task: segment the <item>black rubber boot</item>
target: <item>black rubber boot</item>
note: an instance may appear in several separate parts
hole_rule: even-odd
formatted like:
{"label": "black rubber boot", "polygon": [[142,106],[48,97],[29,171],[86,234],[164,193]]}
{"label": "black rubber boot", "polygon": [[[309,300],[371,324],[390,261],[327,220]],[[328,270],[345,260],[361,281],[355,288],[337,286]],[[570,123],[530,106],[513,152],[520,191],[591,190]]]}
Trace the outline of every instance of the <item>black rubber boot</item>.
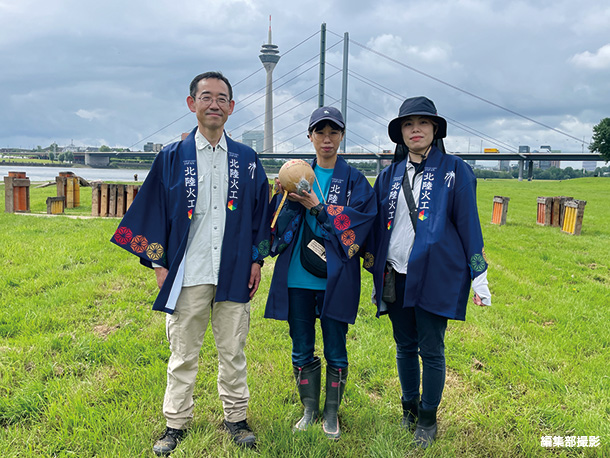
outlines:
{"label": "black rubber boot", "polygon": [[437,409],[423,409],[420,401],[418,408],[418,416],[414,438],[415,444],[423,449],[425,449],[433,443],[437,433],[437,424],[436,417]]}
{"label": "black rubber boot", "polygon": [[326,376],[326,397],[323,415],[323,430],[327,437],[331,439],[339,439],[341,435],[338,418],[338,409],[341,403],[342,397],[344,392],[348,371],[347,367],[339,369],[327,365]]}
{"label": "black rubber boot", "polygon": [[315,357],[314,361],[302,367],[293,366],[293,372],[296,380],[297,386],[301,401],[305,407],[303,416],[296,424],[293,428],[293,431],[304,431],[317,420],[319,413],[319,406],[321,386],[321,361],[319,357]]}
{"label": "black rubber boot", "polygon": [[418,408],[420,397],[418,396],[408,400],[401,399],[402,406],[403,410],[403,415],[401,423],[401,426],[405,428],[409,432],[413,432],[416,427],[417,418],[418,414]]}

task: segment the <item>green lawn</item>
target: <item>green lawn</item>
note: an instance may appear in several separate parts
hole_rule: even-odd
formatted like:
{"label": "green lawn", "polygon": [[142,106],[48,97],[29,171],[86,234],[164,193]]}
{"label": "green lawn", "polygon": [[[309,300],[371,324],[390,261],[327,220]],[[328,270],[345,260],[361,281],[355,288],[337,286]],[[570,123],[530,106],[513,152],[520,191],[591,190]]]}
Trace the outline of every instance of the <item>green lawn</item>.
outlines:
{"label": "green lawn", "polygon": [[[249,420],[258,437],[258,455],[274,457],[448,457],[610,456],[610,180],[587,178],[561,182],[500,180],[481,180],[478,187],[479,207],[486,247],[493,306],[489,308],[470,307],[466,322],[450,322],[446,338],[448,373],[444,397],[439,412],[439,438],[426,453],[413,447],[410,436],[400,429],[400,391],[395,366],[395,350],[388,318],[375,319],[375,308],[370,304],[371,278],[364,273],[360,314],[348,334],[350,376],[340,413],[343,435],[339,442],[328,442],[319,426],[297,436],[290,431],[301,412],[290,365],[290,341],[287,324],[262,318],[273,262],[265,264],[263,284],[253,303],[251,328],[247,349],[251,397]],[[168,354],[163,314],[149,310],[156,293],[154,275],[127,253],[108,242],[119,220],[0,214],[0,455],[4,457],[152,457],[152,444],[165,428],[161,411]],[[172,457],[257,456],[257,452],[237,450],[221,430],[222,408],[216,392],[216,355],[211,333],[207,335],[201,352],[193,429]],[[536,196],[566,195],[587,201],[581,236],[573,236],[536,224]],[[542,437],[599,438],[599,447],[541,447]],[[490,224],[493,195],[510,196],[506,226]],[[46,196],[55,196],[55,187],[31,188],[32,214],[46,212]],[[91,188],[81,188],[81,208],[66,211],[71,216],[90,215]]]}

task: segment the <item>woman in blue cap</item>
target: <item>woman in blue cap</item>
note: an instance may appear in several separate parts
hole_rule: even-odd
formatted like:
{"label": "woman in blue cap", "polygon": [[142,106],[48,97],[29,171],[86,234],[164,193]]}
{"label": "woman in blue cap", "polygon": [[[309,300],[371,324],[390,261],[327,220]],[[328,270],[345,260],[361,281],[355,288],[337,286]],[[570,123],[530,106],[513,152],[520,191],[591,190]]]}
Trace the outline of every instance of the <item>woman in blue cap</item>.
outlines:
{"label": "woman in blue cap", "polygon": [[[321,359],[314,354],[316,317],[320,319],[326,364],[326,397],[323,414],[323,429],[328,438],[339,439],[340,433],[337,411],[341,402],[348,373],[348,362],[346,344],[347,325],[355,322],[360,296],[360,263],[358,253],[373,223],[376,213],[375,195],[365,176],[336,154],[345,133],[344,119],[340,111],[332,107],[322,107],[315,110],[310,117],[308,136],[316,152],[316,158],[312,164],[316,179],[312,190],[300,193],[290,193],[287,205],[282,206],[272,233],[271,256],[279,255],[276,261],[264,317],[288,321],[292,345],[292,357],[293,371],[301,400],[305,408],[304,414],[294,427],[295,431],[307,429],[318,417],[321,386]],[[277,209],[277,203],[271,202],[270,209]]]}
{"label": "woman in blue cap", "polygon": [[[476,200],[476,179],[470,167],[458,157],[445,153],[442,139],[447,135],[447,121],[437,114],[435,104],[426,97],[414,97],[406,100],[400,108],[398,117],[391,121],[388,128],[390,138],[397,146],[393,163],[381,172],[374,187],[377,196],[378,214],[366,248],[364,266],[374,274],[374,295],[379,315],[387,313],[392,323],[397,352],[397,367],[402,390],[403,424],[408,430],[415,430],[414,441],[423,448],[427,448],[435,439],[437,430],[436,413],[441,400],[445,379],[444,337],[448,319],[464,320],[470,289],[474,290],[474,303],[478,305],[492,305],[487,282],[487,270]],[[420,356],[423,369],[420,378]]]}

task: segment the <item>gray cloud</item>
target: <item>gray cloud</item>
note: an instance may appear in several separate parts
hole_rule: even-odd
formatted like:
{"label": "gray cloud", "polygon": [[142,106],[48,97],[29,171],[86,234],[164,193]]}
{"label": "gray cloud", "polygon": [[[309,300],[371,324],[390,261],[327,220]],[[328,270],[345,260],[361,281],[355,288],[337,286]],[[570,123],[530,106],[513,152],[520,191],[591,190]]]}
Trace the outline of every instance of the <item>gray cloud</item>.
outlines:
{"label": "gray cloud", "polygon": [[[51,142],[142,147],[141,140],[167,143],[196,124],[185,105],[189,82],[195,74],[208,70],[222,70],[235,85],[236,109],[226,126],[235,138],[262,124],[264,75],[258,56],[261,44],[267,40],[268,15],[273,14],[273,39],[283,55],[275,71],[275,139],[282,151],[308,144],[305,134],[307,116],[316,107],[317,68],[313,59],[319,53],[319,25],[326,21],[328,30],[327,104],[341,98],[341,74],[336,74],[343,62],[343,32],[350,32],[350,70],[358,75],[349,79],[348,146],[361,146],[374,150],[391,147],[385,125],[394,117],[404,96],[427,95],[435,101],[440,113],[484,134],[486,147],[492,137],[513,146],[549,144],[564,151],[580,151],[583,144],[487,103],[483,99],[588,141],[593,126],[608,114],[610,50],[606,29],[610,18],[610,8],[604,0],[591,0],[578,7],[566,1],[432,1],[424,4],[389,0],[374,2],[334,0],[312,7],[310,2],[298,0],[278,6],[277,2],[257,1],[180,0],[175,2],[111,1],[93,3],[73,0],[0,2],[0,58],[3,63],[0,81],[0,146],[31,147]],[[479,136],[450,123],[448,146],[458,151],[482,144]]]}

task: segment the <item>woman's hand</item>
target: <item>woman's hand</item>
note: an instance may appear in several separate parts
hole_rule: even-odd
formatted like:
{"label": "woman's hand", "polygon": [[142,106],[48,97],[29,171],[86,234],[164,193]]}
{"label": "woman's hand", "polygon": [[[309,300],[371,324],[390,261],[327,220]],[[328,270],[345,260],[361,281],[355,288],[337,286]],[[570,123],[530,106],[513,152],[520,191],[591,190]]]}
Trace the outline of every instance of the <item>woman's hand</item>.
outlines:
{"label": "woman's hand", "polygon": [[[279,178],[275,178],[275,188],[278,190],[279,194],[283,196],[285,191],[285,190],[281,184]],[[293,193],[288,193],[287,198],[290,201],[297,201],[291,196],[296,195]]]}
{"label": "woman's hand", "polygon": [[288,196],[289,199],[300,203],[308,210],[309,210],[319,204],[320,202],[316,194],[313,190],[309,192],[305,191],[302,191],[302,195],[295,193],[289,193]]}

